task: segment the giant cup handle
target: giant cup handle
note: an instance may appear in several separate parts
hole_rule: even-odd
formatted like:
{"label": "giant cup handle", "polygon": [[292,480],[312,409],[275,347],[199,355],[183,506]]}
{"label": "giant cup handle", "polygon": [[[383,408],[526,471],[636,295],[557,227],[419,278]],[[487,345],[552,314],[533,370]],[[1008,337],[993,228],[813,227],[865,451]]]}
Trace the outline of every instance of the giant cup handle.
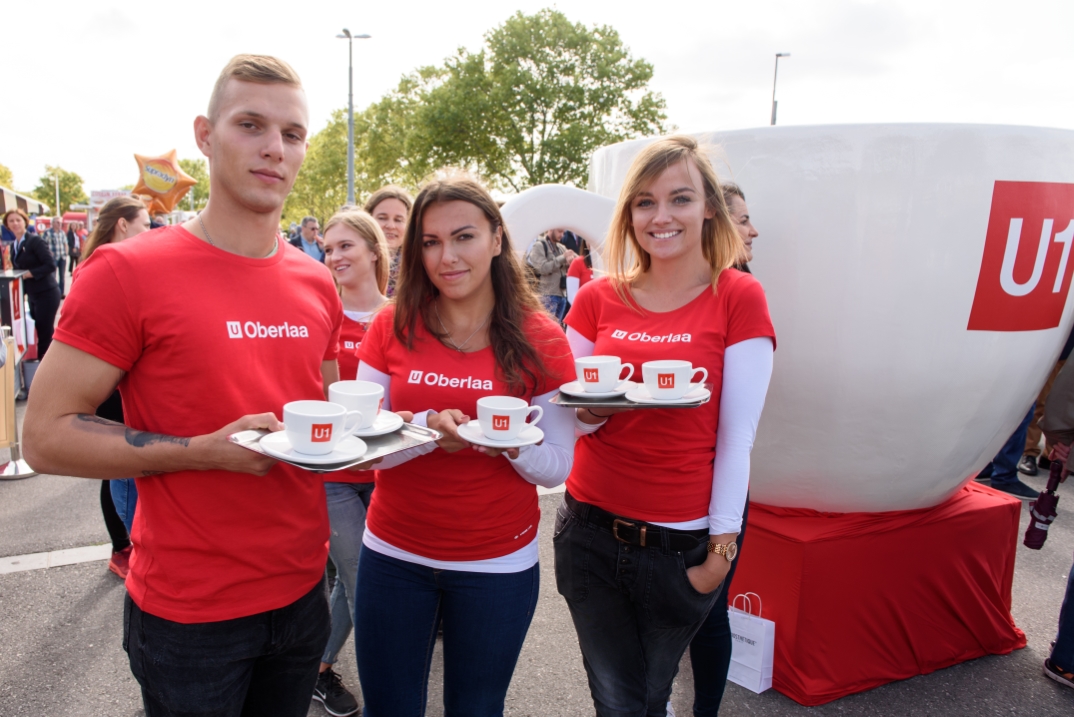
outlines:
{"label": "giant cup handle", "polygon": [[[628,369],[628,374],[624,377],[620,376],[618,380],[619,383],[628,380],[632,377],[633,373],[633,364],[627,364],[623,364],[623,368],[624,367]],[[620,373],[621,375],[622,368],[621,366]]]}
{"label": "giant cup handle", "polygon": [[[345,428],[340,440],[354,434],[358,430],[362,423],[363,419],[361,412],[356,410],[346,412],[344,419],[344,426]],[[351,428],[346,428],[347,420],[353,416],[358,417],[355,423]]]}
{"label": "giant cup handle", "polygon": [[527,420],[532,413],[535,408],[537,412],[537,416],[534,420],[529,422],[530,425],[534,425],[540,421],[543,416],[543,407],[536,405],[531,406],[527,414]]}
{"label": "giant cup handle", "polygon": [[695,368],[691,375],[691,380],[698,371],[701,371],[703,375],[701,379],[698,383],[703,386],[707,380],[708,376],[707,369],[703,367]]}

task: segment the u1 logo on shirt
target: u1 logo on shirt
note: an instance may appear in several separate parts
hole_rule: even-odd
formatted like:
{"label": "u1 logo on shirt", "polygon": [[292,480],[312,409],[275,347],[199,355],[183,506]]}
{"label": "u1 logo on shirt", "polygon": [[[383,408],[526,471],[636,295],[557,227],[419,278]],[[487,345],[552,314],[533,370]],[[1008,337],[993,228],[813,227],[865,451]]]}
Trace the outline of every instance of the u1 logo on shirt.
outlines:
{"label": "u1 logo on shirt", "polygon": [[311,433],[311,442],[328,442],[331,440],[332,432],[332,423],[327,424],[312,424]]}
{"label": "u1 logo on shirt", "polygon": [[587,382],[599,382],[599,369],[595,368],[583,368],[583,380]]}
{"label": "u1 logo on shirt", "polygon": [[1069,290],[1074,263],[1069,260],[1074,241],[1074,184],[995,181],[979,276],[967,326],[968,330],[997,331],[1027,331],[1053,328],[1059,325]]}
{"label": "u1 logo on shirt", "polygon": [[243,336],[241,322],[235,321],[226,321],[229,338],[236,339],[241,339]]}
{"label": "u1 logo on shirt", "polygon": [[673,389],[675,386],[675,376],[672,372],[667,374],[658,374],[658,388],[663,389]]}
{"label": "u1 logo on shirt", "polygon": [[508,430],[510,425],[509,417],[507,416],[493,415],[492,420],[492,426],[493,430]]}

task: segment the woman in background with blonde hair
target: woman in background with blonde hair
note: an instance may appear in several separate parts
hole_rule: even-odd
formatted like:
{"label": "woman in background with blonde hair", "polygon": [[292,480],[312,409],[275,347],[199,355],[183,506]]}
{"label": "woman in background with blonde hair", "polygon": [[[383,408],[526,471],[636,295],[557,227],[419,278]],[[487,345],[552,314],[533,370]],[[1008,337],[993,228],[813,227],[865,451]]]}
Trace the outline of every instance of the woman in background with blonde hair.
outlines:
{"label": "woman in background with blonde hair", "polygon": [[[360,706],[356,698],[343,686],[341,677],[331,668],[351,632],[356,579],[366,515],[374,488],[374,471],[343,471],[324,475],[330,528],[329,555],[337,571],[337,578],[330,597],[331,633],[323,655],[313,697],[333,715],[354,714]],[[339,375],[342,380],[355,380],[358,370],[358,349],[375,314],[387,301],[385,294],[388,282],[388,248],[380,226],[366,211],[348,209],[337,213],[327,223],[324,230],[325,265],[330,270],[339,290],[344,309],[344,319],[340,334]]]}
{"label": "woman in background with blonde hair", "polygon": [[390,258],[388,286],[386,294],[389,298],[394,295],[396,281],[399,270],[399,265],[404,233],[413,203],[413,197],[404,189],[394,185],[386,185],[372,194],[365,204],[365,211],[375,219],[384,233]]}
{"label": "woman in background with blonde hair", "polygon": [[[102,511],[113,546],[113,553],[109,563],[109,570],[124,580],[129,570],[129,560],[131,552],[130,533],[137,501],[137,492],[133,478],[102,480],[101,503]],[[95,223],[82,248],[79,262],[72,272],[72,286],[78,274],[78,270],[97,248],[104,244],[119,242],[148,230],[150,221],[148,212],[143,202],[135,197],[126,196],[111,199],[102,208]],[[95,410],[97,416],[123,424],[124,417],[120,393],[118,389]]]}
{"label": "woman in background with blonde hair", "polygon": [[771,373],[775,337],[762,287],[752,276],[731,268],[744,256],[743,243],[735,229],[710,162],[692,138],[677,135],[655,141],[638,155],[628,172],[608,234],[605,259],[608,276],[581,287],[566,321],[574,358],[596,355],[619,356],[640,378],[645,361],[678,359],[706,369],[713,389],[710,401],[692,410],[576,409],[579,439],[565,497],[558,510],[553,537],[557,585],[568,604],[578,637],[597,714],[664,716],[680,658],[711,609],[734,558],[748,486],[749,456]]}

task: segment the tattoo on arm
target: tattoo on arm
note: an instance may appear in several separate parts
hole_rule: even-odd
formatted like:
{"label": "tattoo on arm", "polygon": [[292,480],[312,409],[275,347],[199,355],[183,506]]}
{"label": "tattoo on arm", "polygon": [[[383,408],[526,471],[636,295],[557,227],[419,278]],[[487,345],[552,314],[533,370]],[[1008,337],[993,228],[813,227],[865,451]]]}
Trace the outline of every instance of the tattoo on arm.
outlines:
{"label": "tattoo on arm", "polygon": [[141,474],[145,477],[160,475],[164,473],[163,471],[155,470],[143,470]]}
{"label": "tattoo on arm", "polygon": [[76,418],[83,422],[124,429],[124,437],[127,443],[133,447],[140,448],[159,443],[168,443],[186,446],[190,445],[190,438],[172,436],[133,429],[113,421],[89,414],[77,414]]}

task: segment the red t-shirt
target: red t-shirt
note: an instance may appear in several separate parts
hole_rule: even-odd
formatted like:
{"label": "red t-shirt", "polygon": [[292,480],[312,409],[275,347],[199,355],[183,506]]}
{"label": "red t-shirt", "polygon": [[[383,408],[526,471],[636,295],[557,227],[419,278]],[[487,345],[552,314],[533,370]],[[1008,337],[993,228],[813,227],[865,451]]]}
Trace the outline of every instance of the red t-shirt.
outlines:
{"label": "red t-shirt", "polygon": [[358,349],[366,333],[369,323],[356,321],[344,315],[340,336],[340,350],[337,359],[340,380],[356,380],[359,361],[358,356]]}
{"label": "red t-shirt", "polygon": [[730,269],[721,273],[715,295],[708,289],[686,305],[671,312],[639,312],[623,303],[608,279],[597,279],[579,291],[565,322],[594,344],[594,355],[615,355],[634,366],[633,376],[640,382],[643,362],[668,359],[686,360],[708,370],[708,380],[715,388],[711,401],[696,409],[646,409],[613,415],[601,429],[580,439],[576,445],[574,465],[566,487],[575,498],[619,515],[654,522],[685,522],[707,515],[711,494],[725,347],[748,339],[775,336],[762,287],[752,275]]}
{"label": "red t-shirt", "polygon": [[[468,449],[452,453],[437,450],[387,470],[377,471],[376,486],[366,525],[379,538],[400,549],[435,560],[470,561],[502,557],[523,548],[535,538],[540,516],[535,486],[521,478],[504,456],[492,458]],[[390,398],[391,409],[411,411],[458,409],[476,421],[478,398],[511,394],[496,368],[492,347],[466,354],[450,349],[431,336],[420,322],[411,351],[395,338],[392,327],[394,307],[386,307],[374,319],[360,349],[360,360],[391,377]],[[561,328],[545,313],[534,313],[527,318],[524,331],[541,356],[545,366],[535,389],[519,397],[529,401],[575,378],[573,358]]]}
{"label": "red t-shirt", "polygon": [[586,266],[584,257],[580,256],[572,261],[569,267],[567,277],[574,277],[579,279],[579,287],[586,285],[593,277],[593,271],[591,267]]}
{"label": "red t-shirt", "polygon": [[[285,242],[266,260],[242,257],[216,249],[175,225],[101,247],[80,267],[54,337],[127,372],[119,384],[128,427],[185,438],[210,433],[246,414],[273,412],[280,418],[284,402],[302,399],[323,399],[321,362],[336,358],[343,309],[328,270]],[[242,617],[286,606],[308,592],[323,578],[329,529],[323,481],[316,475],[279,463],[264,477],[220,471],[188,471],[135,479],[140,497],[132,532],[134,547],[127,589],[143,611],[178,623],[198,623]]]}

